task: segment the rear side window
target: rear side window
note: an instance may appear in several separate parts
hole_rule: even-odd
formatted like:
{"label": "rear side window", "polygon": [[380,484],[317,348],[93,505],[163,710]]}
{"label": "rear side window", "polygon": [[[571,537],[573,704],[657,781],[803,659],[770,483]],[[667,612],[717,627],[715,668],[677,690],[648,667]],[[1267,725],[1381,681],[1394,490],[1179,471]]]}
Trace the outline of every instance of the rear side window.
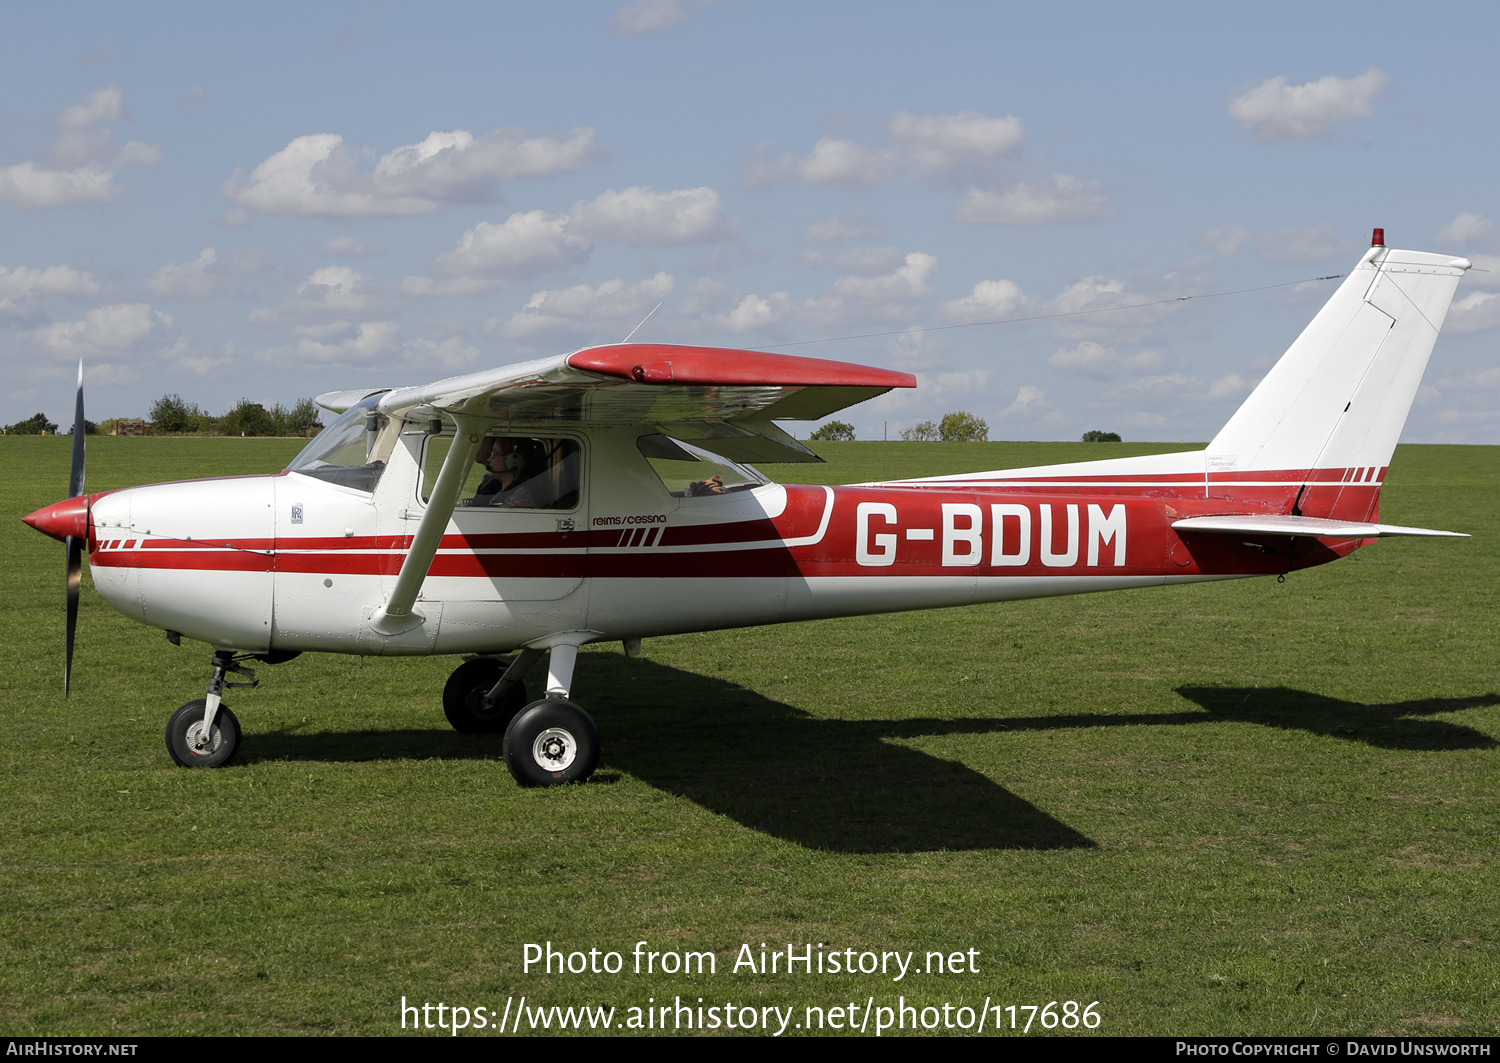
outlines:
{"label": "rear side window", "polygon": [[700,448],[665,435],[658,434],[640,437],[637,441],[638,448],[671,494],[676,497],[697,497],[723,494],[752,489],[770,481],[751,466],[740,464]]}

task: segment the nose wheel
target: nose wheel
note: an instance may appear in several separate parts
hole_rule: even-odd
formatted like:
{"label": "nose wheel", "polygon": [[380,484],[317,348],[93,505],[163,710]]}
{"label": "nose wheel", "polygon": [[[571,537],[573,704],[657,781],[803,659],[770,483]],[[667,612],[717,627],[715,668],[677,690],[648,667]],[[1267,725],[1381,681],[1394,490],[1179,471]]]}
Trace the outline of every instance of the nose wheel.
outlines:
{"label": "nose wheel", "polygon": [[[179,707],[169,720],[165,736],[168,753],[177,764],[184,767],[218,767],[227,764],[237,752],[242,736],[237,719],[221,701],[223,689],[233,687],[250,688],[258,685],[254,670],[240,663],[257,655],[235,653],[229,650],[217,650],[212,659],[213,670],[206,698],[191,701]],[[231,682],[226,679],[229,674],[245,676],[249,682]]]}
{"label": "nose wheel", "polygon": [[220,704],[212,724],[205,728],[206,699],[198,699],[184,704],[171,716],[166,729],[166,743],[170,755],[178,765],[186,767],[218,767],[228,763],[234,757],[240,743],[241,733],[237,719],[227,706]]}

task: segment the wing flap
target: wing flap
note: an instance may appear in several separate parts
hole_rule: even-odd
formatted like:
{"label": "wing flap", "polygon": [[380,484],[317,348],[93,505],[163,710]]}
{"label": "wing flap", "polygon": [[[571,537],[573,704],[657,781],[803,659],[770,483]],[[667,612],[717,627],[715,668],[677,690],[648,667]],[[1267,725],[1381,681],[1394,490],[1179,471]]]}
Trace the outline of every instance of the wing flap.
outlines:
{"label": "wing flap", "polygon": [[1264,515],[1247,514],[1191,517],[1175,521],[1172,525],[1175,530],[1216,534],[1237,534],[1303,536],[1322,538],[1447,537],[1470,537],[1465,533],[1392,525],[1286,515]]}

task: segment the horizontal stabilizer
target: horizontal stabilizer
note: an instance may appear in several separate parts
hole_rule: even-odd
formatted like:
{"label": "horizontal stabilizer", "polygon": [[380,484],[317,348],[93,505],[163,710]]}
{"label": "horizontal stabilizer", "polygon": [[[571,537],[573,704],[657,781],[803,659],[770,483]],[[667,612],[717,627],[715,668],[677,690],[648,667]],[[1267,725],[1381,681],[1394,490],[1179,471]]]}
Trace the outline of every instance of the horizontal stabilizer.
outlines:
{"label": "horizontal stabilizer", "polygon": [[1299,536],[1326,538],[1442,537],[1470,537],[1467,533],[1380,524],[1288,515],[1248,515],[1203,516],[1177,520],[1171,525],[1175,530],[1216,534],[1237,534]]}

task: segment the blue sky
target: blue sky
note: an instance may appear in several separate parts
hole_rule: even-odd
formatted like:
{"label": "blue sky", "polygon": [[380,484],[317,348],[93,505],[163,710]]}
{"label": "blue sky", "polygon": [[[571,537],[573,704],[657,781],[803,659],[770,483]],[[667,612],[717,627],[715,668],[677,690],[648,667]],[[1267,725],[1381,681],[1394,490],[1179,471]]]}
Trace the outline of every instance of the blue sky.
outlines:
{"label": "blue sky", "polygon": [[[910,370],[922,384],[848,412],[863,439],[963,408],[989,421],[992,439],[1070,439],[1093,427],[1144,440],[1208,439],[1335,287],[1315,277],[1345,272],[1380,225],[1393,245],[1469,255],[1479,267],[1463,281],[1403,439],[1500,443],[1500,225],[1491,51],[1499,20],[1490,6],[1449,5],[1419,19],[1409,5],[1083,6],[1022,11],[992,4],[874,4],[616,0],[563,5],[307,4],[11,7],[0,47],[0,362],[7,377],[0,424],[41,411],[65,420],[78,356],[87,363],[90,417],[141,416],[157,396],[174,391],[216,413],[243,396],[270,404],[346,387],[404,385],[621,338],[663,300],[636,339],[749,347],[880,333],[892,334],[776,349]],[[937,327],[1154,302],[1156,307],[969,329]]]}

